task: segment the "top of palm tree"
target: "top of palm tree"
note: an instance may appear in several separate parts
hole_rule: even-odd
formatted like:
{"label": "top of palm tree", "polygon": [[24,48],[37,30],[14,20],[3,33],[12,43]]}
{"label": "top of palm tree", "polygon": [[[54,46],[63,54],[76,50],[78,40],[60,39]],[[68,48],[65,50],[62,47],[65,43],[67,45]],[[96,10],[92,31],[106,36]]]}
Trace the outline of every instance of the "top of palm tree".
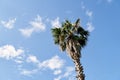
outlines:
{"label": "top of palm tree", "polygon": [[71,23],[71,22],[67,20],[63,23],[62,22],[62,26],[58,28],[52,28],[52,34],[54,38],[54,43],[58,45],[60,45],[61,50],[64,51],[66,50],[66,45],[67,41],[71,39],[74,40],[78,41],[79,45],[80,48],[84,47],[86,44],[88,38],[89,32],[88,31],[83,29],[80,25],[80,19],[77,19],[75,23]]}

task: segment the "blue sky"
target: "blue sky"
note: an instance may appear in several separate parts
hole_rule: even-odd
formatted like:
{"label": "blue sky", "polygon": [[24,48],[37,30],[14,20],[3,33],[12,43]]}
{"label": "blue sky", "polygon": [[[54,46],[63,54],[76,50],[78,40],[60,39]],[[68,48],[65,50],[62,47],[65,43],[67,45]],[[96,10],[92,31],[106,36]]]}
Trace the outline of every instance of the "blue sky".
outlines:
{"label": "blue sky", "polygon": [[119,62],[120,58],[119,50],[120,46],[119,44],[120,36],[119,37],[120,31],[120,15],[119,17],[120,11],[120,0],[75,0],[77,1],[69,0],[14,0],[0,0],[0,80],[75,80],[75,76],[74,65],[72,61],[66,53],[59,50],[59,46],[55,45],[54,44],[51,32],[51,28],[60,27],[61,23],[67,19],[73,22],[80,17],[81,21],[81,24],[85,29],[90,31],[90,34],[87,46],[82,50],[82,56],[81,61],[84,68],[84,72],[86,76],[86,80],[120,80],[120,66]]}

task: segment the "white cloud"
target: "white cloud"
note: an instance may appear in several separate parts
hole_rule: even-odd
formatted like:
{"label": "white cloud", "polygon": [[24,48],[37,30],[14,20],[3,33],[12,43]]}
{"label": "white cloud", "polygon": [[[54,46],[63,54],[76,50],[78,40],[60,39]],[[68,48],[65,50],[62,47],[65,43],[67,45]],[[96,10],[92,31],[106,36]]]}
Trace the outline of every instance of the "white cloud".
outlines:
{"label": "white cloud", "polygon": [[16,18],[12,19],[7,20],[9,21],[0,21],[0,24],[4,26],[4,27],[8,29],[12,29],[13,28],[16,21]]}
{"label": "white cloud", "polygon": [[41,17],[39,15],[33,20],[35,21],[30,21],[29,23],[31,27],[22,29],[19,29],[19,30],[22,34],[23,35],[26,37],[30,37],[33,32],[45,31],[46,27],[46,26],[43,22]]}
{"label": "white cloud", "polygon": [[[70,76],[71,71],[70,73],[70,69],[66,68],[67,67],[63,68],[65,61],[58,56],[57,55],[52,57],[52,58],[45,60],[41,62],[40,63],[40,59],[39,61],[36,56],[32,55],[30,55],[22,54],[25,52],[21,49],[16,49],[14,46],[10,45],[5,45],[1,47],[0,48],[0,57],[3,58],[7,59],[8,60],[13,60],[16,64],[17,62],[18,70],[19,70],[21,75],[30,76],[37,73],[42,70],[46,70],[51,69],[49,70],[53,71],[53,75],[57,75],[59,76],[55,79],[53,80],[59,80],[68,76],[69,74]],[[67,71],[63,74],[65,75],[61,75],[62,71],[60,70],[65,70]],[[31,67],[30,68],[26,68],[26,66],[31,66]],[[30,65],[34,65],[32,66]]]}
{"label": "white cloud", "polygon": [[20,64],[24,63],[24,60],[25,54],[21,54],[21,55],[16,57],[16,58],[13,59],[15,63]]}
{"label": "white cloud", "polygon": [[89,22],[85,25],[87,25],[87,29],[90,33],[91,32],[95,29],[92,24],[93,23]]}
{"label": "white cloud", "polygon": [[62,76],[58,76],[57,78],[54,78],[54,80],[61,80],[62,78]]}
{"label": "white cloud", "polygon": [[85,14],[90,18],[93,16],[93,11],[90,11],[85,5],[83,1],[81,3],[81,7]]}
{"label": "white cloud", "polygon": [[[52,80],[60,80],[65,78],[69,80],[69,78],[71,78],[73,74],[74,68],[73,67],[69,67],[65,66],[64,65],[65,61],[58,56],[57,55],[52,57],[52,58],[45,60],[41,62],[40,63],[40,59],[39,61],[36,56],[32,55],[27,55],[29,56],[25,55],[27,56],[23,59],[24,58],[20,56],[19,58],[18,56],[18,61],[15,62],[18,63],[18,70],[19,70],[21,75],[28,76],[32,76],[32,75],[37,73],[43,70],[48,70],[49,68],[52,72],[53,70],[53,75],[59,76],[55,78]],[[29,68],[31,69],[25,68],[26,65],[24,67],[24,64],[28,64],[27,65],[27,66],[34,65],[34,67]],[[64,69],[63,67],[64,66]]]}
{"label": "white cloud", "polygon": [[34,29],[32,28],[27,28],[25,29],[19,29],[19,30],[22,34],[23,35],[26,37],[30,37],[31,35],[34,31]]}
{"label": "white cloud", "polygon": [[[53,56],[52,58],[45,60],[41,62],[40,63],[40,59],[39,61],[36,56],[32,55],[30,55],[26,56],[27,57],[23,60],[21,61],[24,61],[19,63],[19,60],[18,62],[20,67],[18,67],[18,69],[22,75],[26,75],[26,76],[34,74],[42,70],[46,70],[51,69],[49,70],[53,71],[54,76],[55,75],[57,75],[61,74],[62,71],[61,70],[64,64],[64,60],[62,59],[58,56]],[[29,66],[30,65],[34,65],[34,67],[30,67],[33,69],[29,70],[27,69],[29,68],[25,68],[24,65],[25,64],[27,64]]]}
{"label": "white cloud", "polygon": [[42,68],[48,68],[52,70],[58,69],[62,68],[64,64],[64,60],[62,59],[58,56],[55,56],[50,59],[46,60],[39,64],[39,67]]}
{"label": "white cloud", "polygon": [[86,10],[86,14],[90,19],[92,17],[93,13],[92,11]]}
{"label": "white cloud", "polygon": [[59,70],[55,70],[54,73],[54,75],[57,75],[61,73],[63,71]]}
{"label": "white cloud", "polygon": [[[24,55],[23,57],[18,57],[18,59],[14,61],[16,61],[16,63],[18,63],[18,69],[19,70],[21,75],[24,75],[24,76],[30,76],[37,73],[39,71],[39,67],[38,68],[39,61],[36,56],[33,55]],[[26,66],[31,66],[30,68],[26,68]],[[32,65],[32,66],[31,65]]]}
{"label": "white cloud", "polygon": [[75,72],[74,67],[68,66],[70,67],[65,67],[65,71],[66,69],[65,73],[64,73],[60,75],[56,78],[53,79],[55,80],[61,80],[63,78],[68,78],[68,79],[73,77],[74,72],[74,70]]}
{"label": "white cloud", "polygon": [[21,72],[22,76],[23,75],[29,76],[37,72],[38,70],[37,69],[29,70],[23,69]]}
{"label": "white cloud", "polygon": [[[88,18],[89,22],[87,22],[86,26],[87,24],[87,29],[90,33],[91,32],[95,29],[92,23],[93,11],[89,10],[90,9],[86,7],[83,1],[81,3],[81,7],[85,14]],[[102,0],[98,0],[100,1]]]}
{"label": "white cloud", "polygon": [[16,63],[21,64],[24,62],[21,60],[14,60]]}
{"label": "white cloud", "polygon": [[44,31],[46,27],[44,23],[42,22],[42,18],[38,15],[36,19],[35,17],[35,20],[30,22],[30,25],[33,27],[34,31]]}
{"label": "white cloud", "polygon": [[57,28],[61,27],[60,20],[59,22],[59,17],[55,18],[57,19],[51,21],[51,23],[52,27],[56,27]]}
{"label": "white cloud", "polygon": [[[57,55],[52,57],[52,58],[45,60],[41,62],[38,60],[36,56],[32,55],[28,55],[28,56],[24,54],[21,53],[25,52],[21,49],[15,49],[15,47],[11,45],[5,45],[1,47],[0,48],[0,57],[3,58],[7,59],[7,60],[11,59],[16,63],[18,64],[18,70],[19,70],[21,75],[30,76],[37,73],[38,72],[42,70],[48,70],[48,69],[52,70],[54,75],[58,75],[58,77],[53,80],[62,80],[60,79],[68,77],[71,73],[72,70],[70,70],[72,69],[67,67],[63,68],[65,61],[58,56]],[[27,66],[34,65],[34,69],[32,66],[30,70],[27,68],[26,69],[24,64],[27,64]],[[64,74],[60,74],[63,72],[61,70],[63,69],[64,70],[65,68],[66,72]]]}
{"label": "white cloud", "polygon": [[29,63],[31,62],[34,63],[39,63],[39,61],[36,56],[30,55],[28,56],[26,61]]}
{"label": "white cloud", "polygon": [[18,49],[16,50],[14,46],[10,45],[3,45],[5,46],[1,46],[0,49],[0,57],[3,58],[7,59],[7,60],[20,56],[24,51],[22,49]]}
{"label": "white cloud", "polygon": [[[38,60],[36,56],[32,55],[25,55],[27,56],[20,58],[23,60],[18,60],[16,63],[20,64],[18,66],[18,70],[19,70],[21,75],[28,76],[30,76],[37,73],[39,70],[40,72],[39,66],[38,65],[40,61]],[[26,64],[28,66],[32,66],[30,68],[26,68]],[[21,61],[22,61],[22,62],[21,63]]]}
{"label": "white cloud", "polygon": [[63,76],[66,77],[70,76],[73,72],[75,70],[74,67],[70,67],[72,66],[68,67],[67,66],[66,71]]}

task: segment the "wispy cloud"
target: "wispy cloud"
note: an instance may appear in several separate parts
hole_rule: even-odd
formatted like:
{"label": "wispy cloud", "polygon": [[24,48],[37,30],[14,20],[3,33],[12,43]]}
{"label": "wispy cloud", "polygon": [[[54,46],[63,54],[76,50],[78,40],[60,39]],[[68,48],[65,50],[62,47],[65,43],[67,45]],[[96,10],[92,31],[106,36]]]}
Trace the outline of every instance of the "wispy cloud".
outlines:
{"label": "wispy cloud", "polygon": [[68,66],[70,67],[66,67],[65,69],[66,71],[62,74],[61,74],[57,77],[53,79],[55,80],[61,80],[63,78],[67,78],[68,79],[75,76],[73,76],[74,74],[74,67]]}
{"label": "wispy cloud", "polygon": [[29,76],[39,71],[36,69],[30,70],[22,69],[20,73],[21,74],[27,76]]}
{"label": "wispy cloud", "polygon": [[86,7],[83,1],[81,3],[81,7],[84,11],[86,8]]}
{"label": "wispy cloud", "polygon": [[57,19],[51,21],[51,23],[52,27],[56,27],[57,28],[61,27],[61,24],[59,20],[59,17],[55,18]]}
{"label": "wispy cloud", "polygon": [[26,61],[29,63],[39,63],[39,61],[36,56],[32,55],[30,55],[28,56]]}
{"label": "wispy cloud", "polygon": [[63,72],[59,69],[60,70],[55,70],[53,74],[56,75],[58,75]]}
{"label": "wispy cloud", "polygon": [[[52,57],[52,58],[42,61],[38,60],[36,56],[32,55],[28,55],[30,56],[26,56],[26,60],[25,58],[24,63],[30,65],[28,64],[32,65],[32,64],[36,67],[31,70],[24,68],[24,66],[20,67],[19,69],[21,74],[24,75],[28,76],[36,73],[43,70],[49,70],[53,71],[53,74],[56,75],[60,74],[61,73],[61,69],[64,65],[64,60],[62,59],[58,56],[57,55]],[[22,65],[21,63],[20,65]]]}
{"label": "wispy cloud", "polygon": [[88,17],[88,18],[92,18],[93,16],[93,11],[89,10],[85,5],[83,1],[81,3],[81,7],[82,9]]}
{"label": "wispy cloud", "polygon": [[9,21],[5,21],[1,20],[0,23],[2,26],[8,29],[12,29],[13,28],[16,21],[16,18],[12,19],[7,20]]}
{"label": "wispy cloud", "polygon": [[[32,76],[34,74],[38,73],[40,70],[38,65],[40,63],[36,56],[33,55],[25,55],[25,58],[22,60],[23,62],[19,64],[18,64],[18,70],[19,70],[21,75],[24,75],[24,76]],[[26,68],[25,65],[30,66],[32,65],[32,67],[30,68]],[[33,66],[34,65],[34,66]]]}
{"label": "wispy cloud", "polygon": [[39,64],[39,67],[42,68],[48,68],[52,70],[58,69],[62,68],[64,64],[64,60],[62,60],[59,56],[55,56],[50,59],[46,60]]}
{"label": "wispy cloud", "polygon": [[86,15],[90,18],[92,18],[93,14],[93,12],[89,10],[86,10]]}
{"label": "wispy cloud", "polygon": [[90,33],[91,32],[95,29],[92,24],[93,23],[89,22],[85,25],[87,25],[87,29]]}
{"label": "wispy cloud", "polygon": [[74,69],[75,68],[70,66],[66,68],[66,73],[65,71],[64,77],[69,77],[67,76],[71,75],[74,70]]}
{"label": "wispy cloud", "polygon": [[31,35],[34,31],[34,29],[32,28],[26,28],[24,29],[19,29],[19,30],[22,34],[23,35],[26,37],[30,37]]}
{"label": "wispy cloud", "polygon": [[43,22],[41,17],[38,15],[34,20],[29,22],[30,26],[29,28],[19,29],[19,30],[22,34],[23,35],[26,37],[30,37],[34,31],[35,32],[45,31],[46,27],[46,26]]}
{"label": "wispy cloud", "polygon": [[16,62],[14,63],[21,64],[23,63],[23,60],[15,59],[14,61]]}
{"label": "wispy cloud", "polygon": [[[88,22],[86,23],[87,27],[87,30],[90,32],[92,32],[95,28],[92,23],[93,13],[93,11],[86,7],[83,1],[81,3],[81,7],[85,14],[88,18]],[[100,1],[102,0],[98,0]]]}
{"label": "wispy cloud", "polygon": [[30,25],[33,27],[34,31],[43,31],[47,28],[46,27],[42,20],[41,16],[38,15],[37,18],[36,17],[34,21],[30,21]]}
{"label": "wispy cloud", "polygon": [[14,49],[16,48],[12,45],[3,45],[5,46],[1,46],[0,49],[0,57],[3,58],[7,59],[7,60],[20,56],[24,51],[25,50],[19,49]]}

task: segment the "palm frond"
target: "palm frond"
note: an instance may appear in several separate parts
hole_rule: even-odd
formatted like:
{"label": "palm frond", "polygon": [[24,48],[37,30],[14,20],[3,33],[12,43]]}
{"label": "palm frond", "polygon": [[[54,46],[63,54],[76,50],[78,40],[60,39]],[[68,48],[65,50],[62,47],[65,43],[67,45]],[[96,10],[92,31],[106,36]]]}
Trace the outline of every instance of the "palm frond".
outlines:
{"label": "palm frond", "polygon": [[57,35],[61,34],[61,28],[55,28],[51,29],[52,31],[52,33],[53,35]]}
{"label": "palm frond", "polygon": [[79,40],[78,40],[80,44],[81,47],[84,47],[87,43],[87,38],[82,36],[80,36]]}
{"label": "palm frond", "polygon": [[75,23],[75,27],[78,27],[80,22],[80,19],[78,18]]}
{"label": "palm frond", "polygon": [[82,27],[78,27],[77,30],[77,34],[80,34],[85,31],[84,30]]}
{"label": "palm frond", "polygon": [[89,35],[89,31],[84,31],[84,34],[87,38]]}
{"label": "palm frond", "polygon": [[77,34],[80,34],[82,36],[87,36],[85,37],[89,36],[89,32],[88,31],[83,29],[82,27],[78,27],[77,32]]}
{"label": "palm frond", "polygon": [[60,42],[59,37],[61,33],[61,29],[59,28],[55,28],[51,29],[52,31],[52,33],[54,38],[54,42],[55,44],[59,44]]}
{"label": "palm frond", "polygon": [[67,19],[65,22],[65,23],[62,24],[62,26],[63,30],[64,30],[68,33],[69,33],[72,27],[71,21],[70,23]]}
{"label": "palm frond", "polygon": [[66,43],[64,42],[60,44],[60,47],[61,51],[65,51],[66,49]]}
{"label": "palm frond", "polygon": [[60,41],[59,38],[55,37],[54,38],[54,43],[59,45]]}
{"label": "palm frond", "polygon": [[80,21],[80,19],[78,18],[75,23],[78,24]]}

